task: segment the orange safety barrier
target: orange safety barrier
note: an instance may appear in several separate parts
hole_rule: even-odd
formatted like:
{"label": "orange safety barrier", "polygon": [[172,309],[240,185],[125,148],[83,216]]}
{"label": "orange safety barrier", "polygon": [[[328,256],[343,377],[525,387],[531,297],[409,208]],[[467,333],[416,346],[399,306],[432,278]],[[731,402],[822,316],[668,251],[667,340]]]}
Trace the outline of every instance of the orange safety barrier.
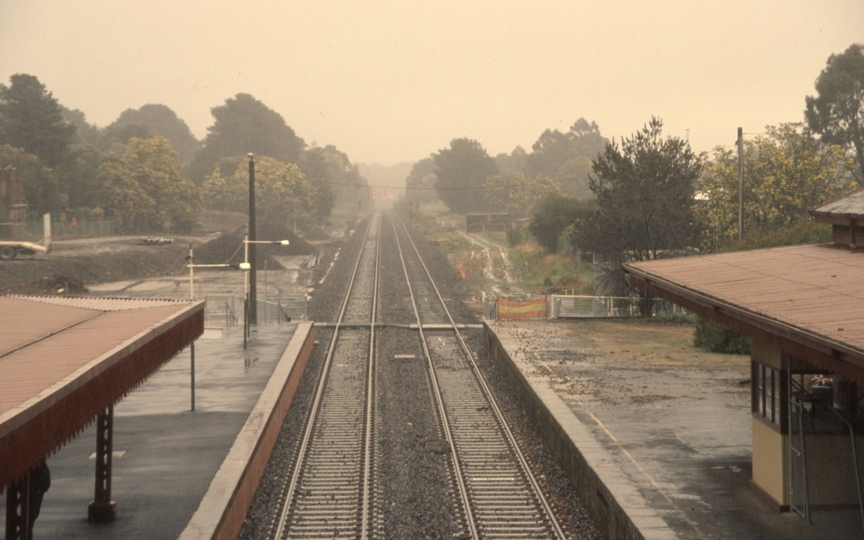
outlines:
{"label": "orange safety barrier", "polygon": [[498,315],[498,319],[516,319],[547,318],[547,298],[545,295],[535,300],[519,302],[515,301],[511,301],[501,298],[497,298]]}

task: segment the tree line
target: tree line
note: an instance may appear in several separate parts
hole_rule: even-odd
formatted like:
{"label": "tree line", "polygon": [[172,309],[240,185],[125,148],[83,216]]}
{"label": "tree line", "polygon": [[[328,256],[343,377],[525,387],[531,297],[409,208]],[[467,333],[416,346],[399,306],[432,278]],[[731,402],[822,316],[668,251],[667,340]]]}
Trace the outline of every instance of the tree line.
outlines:
{"label": "tree line", "polygon": [[417,200],[435,195],[455,212],[499,211],[532,218],[527,228],[547,251],[556,251],[561,238],[601,258],[605,271],[595,285],[602,294],[629,294],[621,269],[621,262],[656,259],[692,251],[707,252],[827,239],[830,231],[809,221],[809,209],[861,185],[864,180],[864,45],[854,44],[841,54],[831,55],[815,82],[816,96],[806,96],[803,121],[775,125],[743,143],[744,181],[743,230],[738,225],[738,149],[718,146],[710,153],[695,154],[686,140],[663,135],[663,121],[653,117],[641,129],[617,142],[602,137],[596,123],[580,119],[565,133],[546,129],[528,153],[521,148],[492,158],[478,141],[455,138],[448,147],[417,163],[406,181],[409,196]]}
{"label": "tree line", "polygon": [[0,84],[0,167],[18,169],[23,175],[29,215],[34,218],[48,211],[59,219],[113,219],[119,232],[189,232],[195,228],[203,209],[245,212],[248,207],[248,153],[255,154],[257,206],[261,219],[296,223],[302,226],[320,225],[330,214],[342,191],[354,193],[346,187],[369,187],[347,155],[333,146],[308,145],[286,123],[281,115],[250,95],[241,93],[210,109],[214,119],[203,142],[196,139],[184,121],[165,105],[149,104],[122,112],[115,122],[103,128],[88,123],[83,112],[64,107],[34,75],[18,74],[12,76],[8,85]]}

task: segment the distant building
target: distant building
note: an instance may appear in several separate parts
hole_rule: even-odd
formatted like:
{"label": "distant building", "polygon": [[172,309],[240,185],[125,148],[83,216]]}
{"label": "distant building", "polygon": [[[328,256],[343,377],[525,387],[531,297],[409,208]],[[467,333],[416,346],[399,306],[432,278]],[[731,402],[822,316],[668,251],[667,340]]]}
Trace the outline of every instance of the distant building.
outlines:
{"label": "distant building", "polygon": [[466,215],[466,228],[467,232],[498,231],[507,231],[511,229],[512,219],[509,213],[475,213]]}
{"label": "distant building", "polygon": [[795,510],[816,527],[829,527],[832,522],[864,519],[864,285],[864,251],[858,247],[864,244],[864,189],[859,189],[810,210],[816,222],[833,224],[833,243],[800,245],[623,264],[631,284],[751,337],[752,488],[781,511]]}
{"label": "distant building", "polygon": [[17,238],[23,233],[26,222],[27,204],[24,189],[23,175],[15,169],[0,169],[0,224],[0,236],[11,238]]}

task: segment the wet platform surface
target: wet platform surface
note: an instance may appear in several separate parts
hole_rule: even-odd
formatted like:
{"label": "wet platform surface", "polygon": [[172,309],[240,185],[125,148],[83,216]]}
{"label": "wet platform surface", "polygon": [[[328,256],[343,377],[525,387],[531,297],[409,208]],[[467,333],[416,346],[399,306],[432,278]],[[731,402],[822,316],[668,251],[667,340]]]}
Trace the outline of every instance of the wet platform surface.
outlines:
{"label": "wet platform surface", "polygon": [[[752,452],[752,422],[750,410],[749,357],[726,355],[717,361],[687,361],[687,343],[668,354],[642,354],[629,344],[617,354],[591,341],[592,326],[606,322],[570,320],[550,321],[487,321],[524,378],[547,408],[556,412],[575,442],[646,538],[717,539],[843,539],[864,537],[858,510],[822,512],[810,526],[797,513],[778,513],[750,487]],[[641,331],[636,326],[615,328],[622,333]]]}
{"label": "wet platform surface", "polygon": [[[186,349],[114,407],[112,498],[117,504],[117,518],[113,523],[96,525],[87,523],[87,508],[94,496],[96,435],[93,424],[48,460],[52,478],[51,488],[45,495],[41,513],[34,527],[34,539],[98,538],[107,540],[150,539],[176,539],[183,532],[210,486],[297,329],[297,324],[264,325],[254,328],[247,350],[243,349],[242,326],[208,331],[195,344],[195,411],[191,410],[190,349]],[[5,530],[5,512],[0,517],[1,530]]]}

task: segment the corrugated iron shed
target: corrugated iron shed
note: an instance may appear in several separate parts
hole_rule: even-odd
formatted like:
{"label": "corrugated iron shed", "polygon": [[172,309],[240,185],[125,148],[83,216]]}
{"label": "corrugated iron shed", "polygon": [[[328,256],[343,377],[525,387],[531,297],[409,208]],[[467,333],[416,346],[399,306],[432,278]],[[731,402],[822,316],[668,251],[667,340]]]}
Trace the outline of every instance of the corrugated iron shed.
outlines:
{"label": "corrugated iron shed", "polygon": [[29,470],[57,449],[203,333],[204,303],[160,300],[19,296],[0,296],[0,445],[0,488],[17,481]]}
{"label": "corrugated iron shed", "polygon": [[702,316],[715,320],[744,333],[770,342],[782,350],[864,383],[864,253],[829,244],[793,246],[624,264],[624,269],[634,285],[684,306]]}
{"label": "corrugated iron shed", "polygon": [[810,212],[812,216],[819,217],[864,218],[864,187],[853,191],[826,202],[814,208]]}

